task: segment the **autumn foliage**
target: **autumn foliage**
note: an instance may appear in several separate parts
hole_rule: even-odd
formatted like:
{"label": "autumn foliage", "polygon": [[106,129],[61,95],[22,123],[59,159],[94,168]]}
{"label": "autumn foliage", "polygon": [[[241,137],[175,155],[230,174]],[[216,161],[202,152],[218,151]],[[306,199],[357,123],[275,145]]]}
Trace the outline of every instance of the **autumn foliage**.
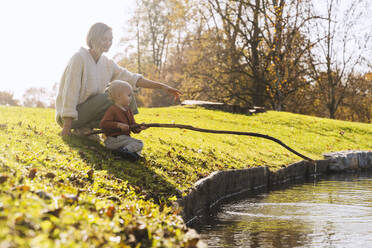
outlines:
{"label": "autumn foliage", "polygon": [[[138,8],[127,29],[133,33],[125,39],[123,44],[129,44],[120,63],[132,70],[137,71],[152,79],[164,81],[182,90],[184,99],[193,99],[214,101],[243,106],[264,106],[269,109],[356,121],[371,122],[372,101],[371,80],[368,73],[371,69],[366,52],[371,45],[371,29],[362,27],[367,19],[363,11],[366,1],[352,2],[339,7],[341,1],[333,0],[321,4],[315,1],[254,0],[250,1],[214,0],[203,1],[183,0],[160,0],[152,1],[142,0],[137,2]],[[172,100],[160,92],[142,90],[138,100],[144,106],[164,106],[172,104]]]}

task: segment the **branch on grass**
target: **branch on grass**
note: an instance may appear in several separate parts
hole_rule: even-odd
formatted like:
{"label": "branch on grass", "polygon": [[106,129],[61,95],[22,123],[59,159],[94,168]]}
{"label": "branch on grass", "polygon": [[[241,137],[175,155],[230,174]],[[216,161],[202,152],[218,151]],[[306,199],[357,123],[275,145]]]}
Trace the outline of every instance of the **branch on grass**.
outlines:
{"label": "branch on grass", "polygon": [[[186,129],[199,132],[212,133],[223,134],[227,134],[242,135],[263,138],[268,139],[275,142],[279,144],[291,152],[304,159],[313,162],[313,160],[298,152],[289,147],[279,140],[270,136],[262,134],[250,132],[231,131],[221,130],[214,130],[198,128],[189,125],[175,124],[171,124],[149,123],[143,123],[141,124],[132,125],[131,124],[130,129],[136,128],[141,126],[150,127],[174,128]],[[101,130],[96,130],[86,135],[90,135],[103,133],[103,131]],[[120,132],[120,129],[116,129],[111,131],[114,133],[115,132]]]}

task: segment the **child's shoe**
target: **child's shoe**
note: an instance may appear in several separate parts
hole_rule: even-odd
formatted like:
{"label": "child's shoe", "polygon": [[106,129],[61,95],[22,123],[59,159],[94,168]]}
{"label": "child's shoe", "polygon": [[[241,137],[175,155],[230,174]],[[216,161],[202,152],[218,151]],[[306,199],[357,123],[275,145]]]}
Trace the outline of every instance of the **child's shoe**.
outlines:
{"label": "child's shoe", "polygon": [[140,157],[137,153],[128,151],[128,149],[123,147],[116,149],[116,153],[122,157],[122,158],[127,159],[131,161],[137,161]]}

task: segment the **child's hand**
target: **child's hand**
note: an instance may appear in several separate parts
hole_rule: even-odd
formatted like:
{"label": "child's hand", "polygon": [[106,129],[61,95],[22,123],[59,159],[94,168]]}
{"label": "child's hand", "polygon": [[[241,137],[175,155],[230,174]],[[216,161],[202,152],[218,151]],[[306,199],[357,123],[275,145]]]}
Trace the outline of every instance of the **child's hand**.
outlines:
{"label": "child's hand", "polygon": [[118,123],[117,125],[117,129],[118,128],[125,132],[129,131],[129,126],[126,124],[122,123]]}
{"label": "child's hand", "polygon": [[147,127],[145,123],[141,123],[139,127],[140,127],[141,131],[144,130],[148,129],[148,125]]}
{"label": "child's hand", "polygon": [[147,129],[148,127],[144,125],[144,123],[140,124],[136,127],[131,130],[135,133],[139,133],[143,130]]}

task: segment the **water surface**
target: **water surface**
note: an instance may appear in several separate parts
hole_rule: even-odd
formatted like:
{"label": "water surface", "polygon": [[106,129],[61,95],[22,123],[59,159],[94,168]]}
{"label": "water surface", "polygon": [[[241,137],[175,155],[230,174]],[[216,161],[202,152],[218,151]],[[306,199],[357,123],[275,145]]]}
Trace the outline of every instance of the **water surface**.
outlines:
{"label": "water surface", "polygon": [[292,186],[282,190],[277,190],[264,193],[222,206],[219,212],[205,225],[198,230],[201,234],[203,239],[208,243],[208,247],[318,247],[372,247],[372,173],[364,173],[357,175],[337,175],[315,182],[311,182]]}

